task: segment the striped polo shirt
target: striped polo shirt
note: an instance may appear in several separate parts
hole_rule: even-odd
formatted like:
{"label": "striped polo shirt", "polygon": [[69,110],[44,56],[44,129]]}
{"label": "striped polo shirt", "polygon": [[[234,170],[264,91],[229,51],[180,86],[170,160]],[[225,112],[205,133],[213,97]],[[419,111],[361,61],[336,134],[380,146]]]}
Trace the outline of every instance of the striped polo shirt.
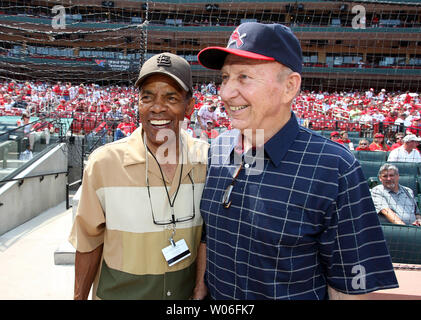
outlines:
{"label": "striped polo shirt", "polygon": [[288,123],[264,145],[264,150],[254,150],[245,160],[244,169],[240,170],[232,190],[230,207],[226,208],[221,204],[224,193],[233,180],[233,174],[239,166],[234,146],[238,145],[239,132],[235,130],[225,132],[212,143],[208,164],[208,174],[201,202],[201,211],[206,226],[207,262],[206,280],[212,299],[327,299],[327,285],[345,294],[363,294],[374,290],[398,287],[390,257],[367,184],[359,164],[347,148],[298,125],[294,113]]}
{"label": "striped polo shirt", "polygon": [[[161,250],[170,245],[169,239],[172,233],[171,225],[156,225],[153,220],[162,221],[170,220],[171,212],[160,170],[152,155],[144,149],[141,126],[131,136],[99,148],[90,155],[84,174],[80,201],[69,240],[79,252],[90,252],[103,243],[103,258],[93,286],[93,298],[108,299],[187,299],[191,296],[195,281],[195,262],[203,224],[199,209],[201,196],[206,175],[208,143],[192,138],[182,130],[180,134],[183,147],[183,167],[179,163],[172,182],[165,181],[172,201],[181,177],[181,183],[174,205],[175,218],[182,220],[192,215],[195,209],[195,218],[188,221],[176,223],[175,242],[184,238],[191,253],[190,256],[170,267],[166,261]],[[146,185],[146,170],[147,166],[150,189],[150,198]]]}

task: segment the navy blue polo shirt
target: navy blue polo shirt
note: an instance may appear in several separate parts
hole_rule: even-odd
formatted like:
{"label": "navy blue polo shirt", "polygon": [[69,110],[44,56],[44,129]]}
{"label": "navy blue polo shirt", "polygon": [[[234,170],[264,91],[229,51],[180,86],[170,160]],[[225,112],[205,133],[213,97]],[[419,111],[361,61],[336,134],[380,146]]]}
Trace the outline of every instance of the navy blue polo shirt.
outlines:
{"label": "navy blue polo shirt", "polygon": [[222,204],[223,194],[233,179],[233,174],[243,159],[235,155],[234,147],[238,143],[239,131],[233,130],[220,135],[211,145],[208,167],[208,175],[201,202],[201,212],[206,226],[207,268],[205,277],[211,297],[217,299],[327,299],[327,284],[341,292],[349,294],[359,294],[398,286],[391,260],[367,184],[359,164],[350,151],[341,145],[299,126],[293,112],[290,121],[259,150],[254,150],[251,156],[244,159],[249,163],[241,169],[235,182],[230,199],[232,205],[227,209]]}

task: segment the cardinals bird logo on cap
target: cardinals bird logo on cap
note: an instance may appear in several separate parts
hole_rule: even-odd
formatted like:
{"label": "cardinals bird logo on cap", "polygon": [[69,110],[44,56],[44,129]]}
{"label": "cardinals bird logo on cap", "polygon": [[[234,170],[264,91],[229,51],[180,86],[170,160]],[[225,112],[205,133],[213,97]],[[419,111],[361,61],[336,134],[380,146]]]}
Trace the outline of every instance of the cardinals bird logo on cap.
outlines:
{"label": "cardinals bird logo on cap", "polygon": [[227,47],[229,47],[234,43],[236,43],[237,48],[241,47],[244,43],[242,39],[246,36],[246,33],[244,33],[240,35],[239,30],[238,32],[239,27],[237,27],[232,34],[230,38],[230,40]]}

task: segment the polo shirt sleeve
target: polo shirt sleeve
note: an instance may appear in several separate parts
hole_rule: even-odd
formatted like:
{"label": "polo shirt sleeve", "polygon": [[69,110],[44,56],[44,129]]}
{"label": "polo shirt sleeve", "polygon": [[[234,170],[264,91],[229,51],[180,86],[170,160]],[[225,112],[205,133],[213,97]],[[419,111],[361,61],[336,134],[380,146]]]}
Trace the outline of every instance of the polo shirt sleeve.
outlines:
{"label": "polo shirt sleeve", "polygon": [[77,211],[69,238],[69,242],[73,245],[76,250],[80,252],[89,252],[95,249],[104,242],[105,220],[105,216],[103,210],[96,192],[96,180],[100,175],[100,171],[95,170],[95,161],[89,161],[84,171],[83,179],[82,183],[80,200],[78,206]]}
{"label": "polo shirt sleeve", "polygon": [[350,168],[338,178],[338,190],[336,198],[331,204],[324,216],[324,230],[319,237],[319,250],[322,264],[325,268],[328,285],[344,294],[363,294],[376,290],[397,287],[397,282],[393,267],[380,224],[371,197],[369,189],[358,162],[354,161]]}

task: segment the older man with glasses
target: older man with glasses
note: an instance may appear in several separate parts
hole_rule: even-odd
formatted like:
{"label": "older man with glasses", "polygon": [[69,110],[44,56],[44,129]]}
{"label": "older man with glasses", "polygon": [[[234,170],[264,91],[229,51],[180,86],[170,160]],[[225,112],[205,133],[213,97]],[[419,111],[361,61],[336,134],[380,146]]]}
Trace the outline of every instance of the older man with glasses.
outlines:
{"label": "older man with glasses", "polygon": [[419,151],[417,148],[421,140],[421,138],[413,134],[409,134],[403,138],[403,145],[391,151],[388,157],[388,162],[410,162],[421,163],[421,156]]}
{"label": "older man with glasses", "polygon": [[399,169],[394,165],[386,163],[380,167],[378,175],[381,184],[371,189],[372,197],[375,205],[376,211],[390,223],[404,225],[414,225],[421,226],[421,217],[420,212],[414,197],[413,191],[409,188],[399,184]]}
{"label": "older man with glasses", "polygon": [[[346,148],[299,125],[291,106],[300,89],[303,60],[299,41],[288,27],[278,24],[263,24],[250,22],[242,24],[233,31],[226,47],[208,47],[199,53],[198,60],[205,67],[221,71],[222,84],[219,93],[235,129],[222,134],[212,142],[207,177],[200,208],[206,228],[207,264],[206,279],[211,299],[300,299],[309,300],[362,298],[363,293],[398,286],[393,268],[365,178],[356,159]],[[353,284],[356,269],[365,271],[364,287]]]}

